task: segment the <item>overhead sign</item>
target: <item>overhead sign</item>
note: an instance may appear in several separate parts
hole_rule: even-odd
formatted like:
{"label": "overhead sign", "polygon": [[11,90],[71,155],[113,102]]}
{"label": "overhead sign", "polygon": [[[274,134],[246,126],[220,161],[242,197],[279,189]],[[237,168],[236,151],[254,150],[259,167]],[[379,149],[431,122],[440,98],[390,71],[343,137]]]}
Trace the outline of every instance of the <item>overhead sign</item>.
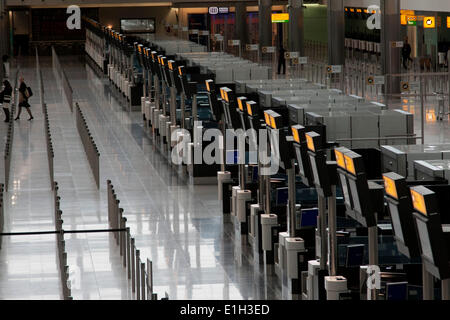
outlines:
{"label": "overhead sign", "polygon": [[417,16],[407,16],[407,25],[410,26],[416,26],[417,24]]}
{"label": "overhead sign", "polygon": [[424,20],[423,25],[424,23],[424,28],[435,28],[436,26],[435,17],[424,17]]}
{"label": "overhead sign", "polygon": [[199,33],[199,35],[206,36],[210,35],[209,34],[209,31],[207,30],[200,30]]}
{"label": "overhead sign", "polygon": [[450,28],[450,16],[448,16],[447,19],[447,28]]}
{"label": "overhead sign", "polygon": [[209,7],[208,11],[210,15],[215,15],[219,13],[219,8],[217,7]]}
{"label": "overhead sign", "polygon": [[287,13],[274,13],[271,15],[272,23],[284,23],[289,22],[289,14]]}
{"label": "overhead sign", "polygon": [[229,8],[227,7],[219,7],[219,13],[221,14],[225,14],[229,13]]}

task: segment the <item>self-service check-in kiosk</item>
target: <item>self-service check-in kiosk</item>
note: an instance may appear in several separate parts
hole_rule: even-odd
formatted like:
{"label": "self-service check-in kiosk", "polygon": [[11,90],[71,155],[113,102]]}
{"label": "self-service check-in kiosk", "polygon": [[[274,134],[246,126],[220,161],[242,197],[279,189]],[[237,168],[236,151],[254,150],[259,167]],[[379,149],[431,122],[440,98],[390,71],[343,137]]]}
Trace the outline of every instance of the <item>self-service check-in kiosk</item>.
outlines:
{"label": "self-service check-in kiosk", "polygon": [[[369,266],[378,266],[378,237],[377,214],[384,211],[383,186],[367,180],[367,178],[364,167],[364,161],[362,156],[354,152],[344,148],[336,148],[335,153],[338,170],[339,179],[343,190],[347,211],[347,215],[355,220],[368,229]],[[369,300],[376,299],[377,292],[375,288],[372,289],[368,288],[367,292]],[[362,272],[363,277],[360,281],[360,285],[364,286],[366,282],[367,273]]]}
{"label": "self-service check-in kiosk", "polygon": [[[248,124],[250,129],[249,134],[249,144],[252,144],[257,147],[258,152],[257,156],[258,162],[258,203],[250,205],[250,213],[248,239],[250,245],[252,245],[254,262],[264,262],[263,256],[262,235],[262,217],[264,214],[265,220],[265,228],[268,230],[277,225],[277,220],[270,213],[270,176],[264,173],[266,163],[260,158],[264,156],[264,150],[259,148],[260,130],[266,129],[266,123],[261,119],[259,104],[251,100],[246,102],[246,112],[248,120]],[[266,230],[266,233],[270,234],[272,233]],[[271,242],[271,238],[267,239]],[[271,244],[269,248],[273,248]],[[265,252],[272,252],[269,250]]]}
{"label": "self-service check-in kiosk", "polygon": [[[317,238],[320,238],[316,245],[320,244],[320,266],[324,279],[318,278],[320,288],[322,280],[326,291],[326,298],[329,300],[338,300],[340,295],[348,292],[346,278],[337,275],[337,243],[336,230],[337,232],[336,195],[337,176],[336,172],[337,164],[333,161],[327,161],[326,156],[325,147],[322,141],[321,135],[315,132],[308,132],[305,135],[312,175],[319,198],[323,198],[319,203],[319,217]],[[328,199],[328,234],[327,231],[327,211],[325,205],[325,199]],[[320,202],[324,207],[320,211]],[[314,267],[314,259],[310,265]],[[328,275],[326,274],[327,268],[328,261]]]}
{"label": "self-service check-in kiosk", "polygon": [[[421,257],[419,239],[417,236],[416,228],[414,220],[411,193],[405,178],[395,173],[391,172],[383,174],[385,190],[385,198],[388,206],[398,251],[410,259],[416,259]],[[422,278],[423,300],[433,300],[434,295],[433,284],[433,277],[422,264]]]}
{"label": "self-service check-in kiosk", "polygon": [[296,199],[295,166],[292,142],[292,137],[287,137],[283,123],[283,119],[281,115],[271,110],[264,112],[265,119],[269,137],[271,161],[275,161],[278,166],[285,170],[288,177],[288,195],[287,220],[287,231],[278,233],[278,258],[275,262],[275,267],[287,290],[288,296],[295,298],[300,297],[301,293],[301,271],[306,269],[306,251],[304,239],[296,236],[296,214],[301,208],[296,203]]}
{"label": "self-service check-in kiosk", "polygon": [[415,220],[416,228],[420,244],[420,250],[424,266],[429,273],[441,281],[441,292],[442,300],[450,300],[450,270],[449,255],[450,233],[450,226],[441,223],[443,217],[439,211],[438,200],[435,192],[423,186],[411,187],[411,198],[414,211],[413,215]]}

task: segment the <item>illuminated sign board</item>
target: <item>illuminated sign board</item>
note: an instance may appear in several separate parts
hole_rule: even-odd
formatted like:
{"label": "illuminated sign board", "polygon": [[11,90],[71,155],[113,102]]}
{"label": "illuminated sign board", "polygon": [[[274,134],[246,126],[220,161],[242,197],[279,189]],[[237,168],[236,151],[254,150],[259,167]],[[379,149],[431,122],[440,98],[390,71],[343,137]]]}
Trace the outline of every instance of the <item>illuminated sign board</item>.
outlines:
{"label": "illuminated sign board", "polygon": [[447,28],[449,28],[450,30],[450,16],[448,16],[447,19]]}
{"label": "illuminated sign board", "polygon": [[272,23],[285,23],[289,21],[289,14],[287,13],[273,13],[271,17],[272,19]]}
{"label": "illuminated sign board", "polygon": [[434,28],[436,27],[435,18],[436,17],[424,17],[424,23],[423,21],[424,28]]}

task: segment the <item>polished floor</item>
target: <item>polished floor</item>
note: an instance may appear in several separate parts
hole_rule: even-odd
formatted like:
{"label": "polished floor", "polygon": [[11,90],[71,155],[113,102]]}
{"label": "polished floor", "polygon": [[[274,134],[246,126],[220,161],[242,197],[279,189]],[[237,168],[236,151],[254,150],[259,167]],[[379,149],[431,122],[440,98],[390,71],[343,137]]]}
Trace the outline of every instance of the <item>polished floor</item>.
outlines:
{"label": "polished floor", "polygon": [[[143,126],[141,113],[128,111],[120,97],[105,78],[100,78],[81,57],[60,57],[74,91],[74,100],[79,103],[100,153],[100,167],[101,187],[97,189],[75,125],[75,118],[55,81],[49,57],[40,57],[55,154],[55,180],[59,183],[64,225],[66,230],[103,229],[108,227],[106,180],[112,181],[143,262],[148,258],[153,261],[155,291],[160,297],[167,293],[171,299],[279,299],[283,297],[279,281],[275,276],[253,265],[250,255],[236,250],[232,226],[223,217],[218,203],[216,186],[191,186],[171,168],[152,142],[149,132]],[[31,122],[26,121],[27,115],[15,123],[11,180],[11,189],[6,195],[5,232],[54,230],[52,196],[48,172],[42,111],[38,103],[38,90],[34,90],[35,94],[31,101],[35,119]],[[61,290],[54,235],[5,237],[0,255],[0,299],[61,299]],[[71,271],[72,293],[74,299],[132,299],[133,295],[111,233],[79,233],[66,236],[66,248]],[[439,122],[433,114],[436,103],[429,99],[426,106],[426,143],[450,142],[448,118]],[[31,87],[37,88],[34,57],[22,62],[22,73]],[[404,99],[393,106],[417,113],[419,109],[417,101]],[[420,117],[415,118],[415,131],[420,136]],[[6,125],[0,124],[0,135],[5,135]]]}

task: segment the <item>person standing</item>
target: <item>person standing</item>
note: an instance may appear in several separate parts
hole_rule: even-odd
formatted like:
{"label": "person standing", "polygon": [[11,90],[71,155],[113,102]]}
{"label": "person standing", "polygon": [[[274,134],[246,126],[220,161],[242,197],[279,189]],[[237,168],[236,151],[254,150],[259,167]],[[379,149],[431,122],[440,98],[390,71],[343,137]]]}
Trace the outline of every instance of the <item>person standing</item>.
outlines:
{"label": "person standing", "polygon": [[13,88],[8,80],[4,80],[3,83],[3,89],[0,93],[0,103],[2,104],[3,110],[5,114],[5,118],[4,122],[9,122],[10,118],[10,114],[9,109],[11,104]]}
{"label": "person standing", "polygon": [[404,45],[402,49],[403,65],[406,71],[408,68],[407,64],[408,62],[409,61],[413,61],[410,56],[412,50],[410,45],[408,42],[408,38],[405,38]]}
{"label": "person standing", "polygon": [[283,68],[283,74],[287,73],[286,72],[286,65],[285,52],[286,52],[283,46],[284,45],[281,45],[279,50],[278,61],[278,74],[280,74],[281,68],[282,66]]}
{"label": "person standing", "polygon": [[31,95],[26,84],[25,85],[24,78],[20,76],[19,96],[19,109],[18,114],[15,120],[19,120],[22,110],[22,108],[25,108],[28,113],[30,117],[28,120],[30,121],[30,120],[34,119],[34,118],[30,110],[30,105],[28,102],[28,100]]}

